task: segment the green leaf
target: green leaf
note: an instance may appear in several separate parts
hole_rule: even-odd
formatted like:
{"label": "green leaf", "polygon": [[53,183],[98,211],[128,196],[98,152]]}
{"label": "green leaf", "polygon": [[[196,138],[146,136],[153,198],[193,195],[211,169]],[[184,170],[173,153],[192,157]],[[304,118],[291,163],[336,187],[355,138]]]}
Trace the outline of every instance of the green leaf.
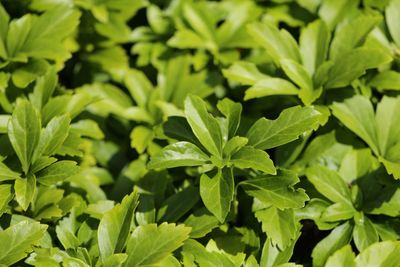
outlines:
{"label": "green leaf", "polygon": [[64,160],[54,163],[40,171],[36,174],[38,182],[44,185],[50,186],[58,183],[63,181],[72,176],[76,175],[80,170],[80,168],[75,161],[65,160]]}
{"label": "green leaf", "polygon": [[398,27],[399,23],[400,9],[400,1],[398,0],[392,0],[388,6],[386,8],[385,13],[386,23],[388,27],[391,36],[398,47],[400,47],[400,30]]}
{"label": "green leaf", "polygon": [[221,266],[231,267],[240,266],[240,264],[236,265],[232,262],[228,256],[229,254],[221,252],[215,249],[217,251],[210,251],[198,242],[192,239],[190,239],[185,242],[182,251],[184,265],[195,266],[202,266],[206,267]]}
{"label": "green leaf", "polygon": [[247,138],[238,136],[235,136],[229,140],[228,141],[225,145],[223,149],[223,153],[224,157],[229,157],[237,152],[247,144],[248,140]]}
{"label": "green leaf", "polygon": [[297,235],[297,230],[298,226],[292,209],[279,210],[275,207],[269,207],[269,208],[255,212],[255,216],[262,224],[262,228],[263,230],[271,240],[272,244],[278,246],[280,250],[285,250],[293,241]]}
{"label": "green leaf", "polygon": [[329,257],[325,265],[325,267],[334,267],[341,266],[352,267],[356,267],[355,259],[355,255],[350,245],[347,245],[342,248],[336,251],[333,255]]}
{"label": "green leaf", "polygon": [[249,34],[253,37],[256,42],[264,47],[273,59],[275,64],[279,66],[279,62],[283,59],[291,59],[296,62],[300,62],[300,56],[299,49],[295,40],[287,31],[283,29],[279,31],[275,26],[269,23],[252,23],[248,27]]}
{"label": "green leaf", "polygon": [[217,120],[208,113],[205,102],[199,97],[193,95],[189,95],[185,101],[185,114],[188,121],[194,133],[203,146],[212,154],[216,156],[220,156],[222,151],[222,134]]}
{"label": "green leaf", "polygon": [[368,247],[374,243],[379,241],[379,238],[378,233],[374,226],[374,225],[371,220],[362,213],[357,213],[354,219],[355,223],[355,225],[353,231],[353,236],[354,242],[358,250],[361,251],[365,250]]}
{"label": "green leaf", "polygon": [[400,73],[391,70],[387,70],[379,73],[375,76],[369,81],[368,85],[376,88],[379,90],[400,90]]}
{"label": "green leaf", "polygon": [[128,257],[128,255],[124,253],[116,253],[118,254],[114,254],[105,259],[104,264],[101,266],[106,267],[122,267],[124,263]]}
{"label": "green leaf", "polygon": [[212,214],[216,216],[221,223],[224,222],[226,217],[230,210],[231,205],[234,195],[234,183],[232,170],[228,168],[218,169],[218,172],[214,176],[210,178],[207,174],[203,174],[200,179],[200,195],[202,200],[206,207]]}
{"label": "green leaf", "polygon": [[193,208],[200,198],[198,190],[199,191],[197,187],[188,187],[179,192],[174,194],[164,201],[158,211],[157,216],[157,222],[175,222],[177,221],[190,210]]}
{"label": "green leaf", "polygon": [[0,216],[2,215],[4,211],[7,207],[8,203],[13,199],[14,195],[14,194],[12,191],[12,185],[8,184],[1,184],[0,187]]}
{"label": "green leaf", "polygon": [[218,102],[217,107],[220,112],[226,117],[226,127],[228,132],[226,138],[227,136],[227,140],[232,138],[235,135],[238,128],[240,124],[242,108],[242,106],[240,103],[236,103],[227,98],[224,98],[224,99]]}
{"label": "green leaf", "polygon": [[329,256],[339,249],[346,245],[351,241],[352,235],[352,227],[349,222],[347,222],[337,227],[326,237],[315,246],[312,253],[313,262],[313,266],[319,267],[320,266],[324,266]]}
{"label": "green leaf", "polygon": [[337,59],[345,54],[363,43],[366,37],[376,25],[378,25],[382,19],[382,17],[378,15],[360,15],[343,26],[339,28],[336,32],[330,48],[330,59],[336,60]]}
{"label": "green leaf", "polygon": [[338,24],[353,12],[355,12],[358,6],[359,2],[358,0],[325,0],[321,5],[318,11],[318,15],[323,19],[330,29],[334,29],[336,26]]}
{"label": "green leaf", "polygon": [[268,154],[264,151],[254,148],[250,146],[245,146],[231,156],[230,163],[234,165],[235,167],[240,168],[251,168],[257,170],[263,171],[264,173],[271,174],[276,174],[276,170],[273,162],[270,158]]}
{"label": "green leaf", "polygon": [[128,258],[124,266],[128,267],[145,266],[154,265],[166,258],[174,251],[184,244],[182,243],[187,239],[190,232],[190,228],[180,225],[164,223],[160,225],[151,224],[139,226],[134,230],[127,243],[127,247],[126,251],[128,255]]}
{"label": "green leaf", "polygon": [[24,211],[26,211],[32,201],[35,194],[36,188],[36,179],[35,175],[31,174],[30,174],[25,178],[20,178],[15,181],[14,188],[16,199],[18,203]]}
{"label": "green leaf", "polygon": [[176,139],[180,141],[186,141],[196,145],[196,146],[201,147],[201,145],[194,134],[187,121],[184,117],[174,116],[168,117],[168,121],[163,124],[163,128],[164,132],[168,137]]}
{"label": "green leaf", "polygon": [[17,19],[15,19],[10,22],[9,27],[8,33],[6,39],[6,44],[8,53],[8,57],[16,61],[27,62],[27,56],[24,54],[18,54],[20,50],[26,41],[30,30],[32,26],[32,16],[29,14]]}
{"label": "green leaf", "polygon": [[20,174],[14,171],[13,171],[9,168],[4,163],[0,162],[0,181],[15,180],[19,178],[20,176]]}
{"label": "green leaf", "polygon": [[303,102],[307,105],[309,105],[317,99],[321,93],[320,90],[314,90],[314,87],[312,78],[305,68],[298,63],[292,60],[288,59],[283,59],[285,60],[281,60],[281,66],[287,76],[295,83],[300,87],[299,96]]}
{"label": "green leaf", "polygon": [[289,78],[302,89],[311,90],[313,90],[313,85],[312,80],[310,75],[303,66],[295,61],[288,59],[284,59],[280,61],[282,69]]}
{"label": "green leaf", "polygon": [[296,174],[290,171],[285,171],[281,170],[277,175],[263,175],[253,179],[241,182],[240,184],[247,194],[256,198],[266,205],[272,205],[280,209],[291,208],[299,208],[304,207],[306,201],[310,200],[303,189],[296,189],[292,186],[299,182],[299,179]]}
{"label": "green leaf", "polygon": [[384,96],[377,106],[376,113],[377,140],[378,140],[380,154],[385,156],[391,154],[391,150],[395,147],[400,140],[400,119],[398,115],[400,111],[400,97],[396,97],[398,98]]}
{"label": "green leaf", "polygon": [[41,125],[40,116],[38,112],[31,103],[25,100],[20,100],[22,101],[18,101],[8,126],[8,136],[13,147],[21,163],[23,171],[27,174],[29,169],[34,152],[39,142]]}
{"label": "green leaf", "polygon": [[320,65],[324,62],[326,58],[329,45],[330,37],[330,33],[325,23],[321,20],[318,20],[307,25],[307,27],[302,30],[300,37],[300,50],[303,64],[309,75],[313,75]]}
{"label": "green leaf", "polygon": [[192,4],[185,4],[183,7],[183,15],[193,29],[206,40],[210,42],[209,47],[214,48],[216,40],[215,31],[210,19],[209,14],[206,13],[204,8],[203,10],[200,5]]}
{"label": "green leaf", "polygon": [[328,222],[334,222],[346,220],[351,219],[356,213],[356,211],[354,207],[344,202],[340,202],[333,204],[326,208],[323,212],[320,217],[321,220]]}
{"label": "green leaf", "polygon": [[153,87],[151,83],[143,73],[137,70],[133,69],[129,69],[124,81],[130,93],[136,102],[140,107],[145,107],[148,100],[148,98],[150,94],[153,89]]}
{"label": "green leaf", "polygon": [[180,29],[168,40],[167,44],[172,47],[183,49],[192,48],[206,48],[207,46],[206,41],[202,39],[202,37],[198,34],[191,30],[185,29]]}
{"label": "green leaf", "polygon": [[351,193],[348,185],[344,181],[336,172],[329,169],[321,165],[316,165],[311,167],[306,170],[306,175],[309,181],[314,185],[316,189],[326,197],[333,202],[340,202],[352,207],[351,197]]}
{"label": "green leaf", "polygon": [[[99,244],[99,249],[102,260],[105,261],[107,258],[115,253],[119,253],[123,251],[126,242],[128,238],[133,216],[138,203],[138,195],[136,190],[129,195],[124,197],[121,203],[116,205],[115,207],[106,213],[104,215],[99,224],[97,236]],[[129,256],[127,262],[131,262]],[[129,255],[129,247],[127,251]]]}
{"label": "green leaf", "polygon": [[34,245],[38,244],[44,235],[47,229],[47,225],[43,225],[38,222],[33,222],[26,220],[24,220],[0,232],[0,264],[7,266],[13,265],[13,264],[26,257],[26,255],[32,251]]}
{"label": "green leaf", "polygon": [[51,119],[49,123],[47,124],[45,129],[42,130],[37,148],[35,149],[33,159],[35,161],[41,156],[48,156],[53,155],[56,150],[63,144],[67,137],[69,133],[69,129],[71,120],[68,114],[64,114],[66,115],[57,116]]}
{"label": "green leaf", "polygon": [[39,76],[41,76],[45,74],[48,68],[48,64],[45,60],[31,59],[28,62],[13,72],[11,79],[16,86],[20,88],[25,88]]}
{"label": "green leaf", "polygon": [[272,244],[271,238],[268,237],[265,242],[263,247],[262,252],[260,263],[260,266],[271,267],[277,266],[281,266],[288,262],[292,256],[294,248],[295,245],[297,240],[300,235],[299,230],[299,228],[297,228],[297,232],[296,237],[291,243],[289,246],[282,250],[277,246]]}
{"label": "green leaf", "polygon": [[238,82],[244,85],[253,85],[257,83],[258,81],[269,78],[269,76],[260,72],[256,65],[254,63],[243,61],[238,61],[233,64],[228,68],[222,70],[224,76],[229,80]]}
{"label": "green leaf", "polygon": [[209,157],[198,147],[188,142],[178,142],[171,145],[166,146],[159,153],[152,157],[148,165],[148,169],[163,168],[172,168],[182,166],[196,166],[201,165],[209,161]]}
{"label": "green leaf", "polygon": [[255,83],[253,86],[246,90],[244,100],[250,100],[248,99],[258,98],[275,95],[296,95],[299,93],[299,89],[294,85],[290,82],[280,78],[264,78]]}
{"label": "green leaf", "polygon": [[32,94],[29,95],[29,99],[34,106],[39,110],[41,110],[44,105],[48,102],[50,98],[53,94],[56,88],[58,80],[58,77],[55,68],[49,68],[46,73],[42,76],[41,76],[36,79],[36,83]]}
{"label": "green leaf", "polygon": [[194,211],[184,222],[185,225],[192,228],[190,235],[191,238],[198,238],[203,237],[210,232],[219,225],[219,220],[214,216],[205,208],[201,208],[199,209]]}
{"label": "green leaf", "polygon": [[142,154],[152,141],[154,137],[154,134],[152,130],[146,127],[142,126],[136,126],[132,131],[130,135],[131,143],[131,147],[136,149],[138,153]]}
{"label": "green leaf", "polygon": [[396,241],[383,241],[385,242],[376,243],[370,246],[361,252],[356,258],[356,266],[359,267],[365,266],[384,267],[393,267],[397,266],[400,259],[400,242]]}
{"label": "green leaf", "polygon": [[248,144],[262,150],[273,148],[295,140],[302,134],[308,131],[315,129],[320,125],[321,113],[311,107],[304,107],[296,106],[284,110],[275,121],[264,118],[259,119],[249,130],[246,137],[250,140]]}
{"label": "green leaf", "polygon": [[99,140],[104,138],[104,135],[98,124],[95,121],[91,120],[78,120],[80,121],[74,123],[70,125],[70,132],[76,133],[82,136],[84,136]]}
{"label": "green leaf", "polygon": [[390,56],[378,49],[360,47],[362,48],[357,48],[340,56],[334,63],[333,67],[329,70],[329,78],[325,87],[329,89],[330,88],[337,88],[346,86],[365,73],[365,70],[379,67],[381,65],[389,63],[392,59]]}
{"label": "green leaf", "polygon": [[342,103],[335,102],[331,107],[334,116],[338,118],[344,125],[360,137],[368,144],[375,153],[379,152],[377,144],[377,140],[376,124],[374,114],[373,106],[367,98],[360,96],[354,96],[353,98],[347,99]]}

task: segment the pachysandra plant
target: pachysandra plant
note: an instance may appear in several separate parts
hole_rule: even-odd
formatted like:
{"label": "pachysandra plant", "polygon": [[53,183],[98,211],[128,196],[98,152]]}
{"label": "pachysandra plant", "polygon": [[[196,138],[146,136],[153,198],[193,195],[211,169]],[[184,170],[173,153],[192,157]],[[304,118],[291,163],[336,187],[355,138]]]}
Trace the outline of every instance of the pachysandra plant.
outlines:
{"label": "pachysandra plant", "polygon": [[399,266],[400,244],[400,147],[399,94],[400,0],[345,0],[289,1],[221,0],[190,0],[20,1],[0,2],[0,266],[78,266],[82,267],[189,266],[267,267],[290,266],[394,266]]}

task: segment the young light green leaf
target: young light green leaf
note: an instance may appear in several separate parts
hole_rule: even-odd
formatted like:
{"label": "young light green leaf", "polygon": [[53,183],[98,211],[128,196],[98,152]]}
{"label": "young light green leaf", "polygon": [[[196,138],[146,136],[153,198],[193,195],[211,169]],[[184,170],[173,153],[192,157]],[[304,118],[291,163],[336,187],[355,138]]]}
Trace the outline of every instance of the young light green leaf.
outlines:
{"label": "young light green leaf", "polygon": [[353,231],[353,236],[354,242],[358,250],[361,251],[365,250],[368,247],[374,243],[379,241],[379,238],[378,233],[372,221],[364,214],[360,212],[356,214],[355,219],[354,217],[355,225]]}
{"label": "young light green leaf", "polygon": [[130,135],[131,143],[131,147],[136,149],[139,154],[143,153],[148,146],[153,140],[154,136],[154,134],[152,130],[146,127],[142,126],[136,126],[132,131]]}
{"label": "young light green leaf", "polygon": [[78,133],[79,135],[99,140],[104,138],[104,135],[98,124],[95,121],[87,119],[82,119],[70,125],[70,132]]}
{"label": "young light green leaf", "polygon": [[33,222],[26,220],[24,220],[0,232],[0,265],[10,266],[16,263],[20,260],[24,258],[29,253],[33,250],[33,246],[39,243],[46,231],[48,225],[43,225],[38,222]]}
{"label": "young light green leaf", "polygon": [[281,171],[276,175],[263,175],[253,179],[244,181],[239,184],[244,189],[246,193],[256,198],[266,205],[272,205],[280,209],[291,208],[299,208],[304,207],[305,203],[309,198],[303,189],[296,189],[292,186],[299,182],[299,179],[296,174],[290,171]]}
{"label": "young light green leaf", "polygon": [[8,204],[13,198],[14,197],[14,193],[12,191],[12,185],[8,184],[1,184],[0,187],[0,216],[2,215]]}
{"label": "young light green leaf", "polygon": [[29,169],[34,152],[39,142],[41,126],[40,116],[38,112],[31,103],[25,100],[20,100],[22,101],[18,101],[14,111],[11,119],[8,125],[8,136],[13,147],[21,163],[23,171],[27,174]]}
{"label": "young light green leaf", "polygon": [[391,70],[387,70],[379,73],[375,76],[369,81],[368,85],[376,88],[381,91],[384,90],[400,90],[400,73]]}
{"label": "young light green leaf", "polygon": [[342,103],[335,102],[331,107],[334,116],[338,118],[344,125],[360,137],[369,145],[374,152],[379,154],[376,127],[376,122],[375,122],[373,106],[367,98],[360,96],[355,96],[351,98],[346,100]]}
{"label": "young light green leaf", "polygon": [[212,154],[216,156],[220,156],[222,151],[222,134],[217,120],[208,113],[205,102],[199,97],[193,95],[189,95],[185,101],[185,114],[188,121],[194,133],[203,146]]}
{"label": "young light green leaf", "polygon": [[64,114],[66,115],[57,116],[51,119],[49,123],[47,124],[46,128],[41,131],[39,142],[37,147],[34,152],[33,159],[32,157],[33,162],[37,160],[40,156],[49,156],[53,154],[63,143],[66,139],[69,132],[69,128],[71,120],[68,114]]}
{"label": "young light green leaf", "polygon": [[13,171],[9,168],[2,162],[0,162],[0,181],[14,180],[19,178],[20,176],[20,174],[14,171]]}
{"label": "young light green leaf", "polygon": [[124,81],[131,95],[139,106],[141,107],[145,107],[148,100],[148,98],[150,94],[153,89],[153,87],[151,83],[145,75],[141,72],[137,70],[133,69],[129,69],[128,71]]}
{"label": "young light green leaf", "polygon": [[16,199],[18,203],[24,211],[26,211],[32,201],[35,194],[36,188],[36,179],[35,175],[31,174],[30,174],[25,178],[20,178],[15,181],[14,188]]}
{"label": "young light green leaf", "polygon": [[313,262],[313,266],[320,267],[324,266],[329,256],[333,254],[337,250],[348,244],[351,240],[352,236],[352,227],[349,222],[347,222],[337,227],[326,237],[315,246],[312,253]]}
{"label": "young light green leaf", "polygon": [[355,12],[357,7],[359,3],[357,0],[325,0],[321,5],[318,11],[318,14],[322,19],[328,25],[329,29],[334,29],[338,23],[339,23],[350,13]]}
{"label": "young light green leaf", "polygon": [[250,140],[248,144],[262,150],[273,148],[295,140],[303,133],[315,129],[319,126],[322,114],[313,108],[311,107],[304,107],[296,106],[284,110],[275,121],[264,118],[259,119],[249,130],[246,137]]}
{"label": "young light green leaf", "polygon": [[283,250],[281,250],[278,246],[274,245],[273,244],[271,238],[268,237],[265,242],[262,251],[262,253],[260,261],[260,266],[270,267],[279,266],[285,266],[286,263],[288,263],[293,254],[294,247],[298,238],[300,235],[298,229],[297,231],[297,235],[295,239],[296,240],[292,240],[291,244]]}
{"label": "young light green leaf", "polygon": [[287,31],[283,30],[279,30],[273,25],[269,23],[252,23],[248,27],[249,34],[253,37],[256,42],[266,48],[267,51],[271,56],[276,64],[279,65],[282,59],[291,59],[296,62],[300,62],[300,56],[299,49],[296,42],[293,38]]}
{"label": "young light green leaf", "polygon": [[211,50],[216,49],[216,35],[215,31],[208,14],[202,9],[200,5],[192,4],[188,3],[183,6],[183,15],[193,29],[201,36],[205,39],[208,46]]}
{"label": "young light green leaf", "polygon": [[333,204],[326,208],[323,212],[320,217],[320,219],[326,222],[336,222],[350,219],[356,214],[356,210],[353,206],[348,204],[344,202],[340,202]]}
{"label": "young light green leaf", "polygon": [[300,50],[303,64],[309,75],[313,75],[320,65],[324,62],[326,58],[329,45],[330,37],[330,33],[325,23],[321,20],[317,20],[309,24],[302,31],[300,37]]}
{"label": "young light green leaf", "polygon": [[43,109],[42,108],[48,101],[53,94],[56,88],[58,80],[57,74],[55,69],[54,68],[50,68],[46,73],[46,74],[36,79],[36,83],[32,94],[29,95],[29,99],[34,106],[39,110]]}
{"label": "young light green leaf", "polygon": [[289,78],[302,89],[311,90],[313,90],[313,83],[310,75],[303,66],[295,61],[288,59],[284,59],[280,61],[282,69]]}
{"label": "young light green leaf", "polygon": [[[97,236],[99,244],[99,249],[102,260],[105,261],[109,257],[115,253],[119,253],[123,251],[126,242],[128,238],[129,233],[133,216],[138,203],[138,195],[136,190],[124,198],[120,204],[118,204],[112,209],[106,213],[104,215],[99,224]],[[129,263],[129,257],[128,260]]]}
{"label": "young light green leaf", "polygon": [[182,166],[196,166],[201,165],[209,161],[209,157],[199,148],[191,143],[182,141],[167,146],[162,149],[159,153],[152,157],[147,167],[151,169],[160,168],[172,168]]}
{"label": "young light green leaf", "polygon": [[143,225],[138,227],[134,230],[127,243],[127,247],[126,251],[128,255],[128,258],[123,266],[129,267],[146,266],[155,265],[167,257],[174,251],[184,244],[182,243],[187,239],[190,232],[190,228],[180,225],[164,223],[158,226],[154,224]]}
{"label": "young light green leaf", "polygon": [[343,26],[339,28],[336,32],[330,48],[330,59],[336,60],[344,54],[361,45],[364,41],[366,37],[375,26],[382,20],[382,16],[372,15],[360,15]]}
{"label": "young light green leaf", "polygon": [[399,22],[400,12],[400,1],[398,0],[392,0],[388,6],[386,8],[385,13],[386,23],[388,27],[391,36],[395,42],[398,47],[400,47],[400,30],[398,27],[400,20]]}
{"label": "young light green leaf", "polygon": [[223,149],[223,153],[224,157],[229,157],[237,152],[247,144],[248,140],[247,138],[238,136],[234,136],[234,137],[229,140],[228,140]]}
{"label": "young light green leaf", "polygon": [[365,73],[365,70],[375,68],[388,63],[392,60],[391,56],[385,53],[378,49],[361,47],[362,48],[357,48],[340,56],[334,63],[333,67],[329,70],[329,78],[325,86],[327,89],[338,88],[343,87],[348,85],[356,79]]}
{"label": "young light green leaf", "polygon": [[192,228],[190,235],[191,238],[199,238],[204,236],[208,233],[210,232],[220,224],[218,219],[214,216],[205,208],[201,208],[199,209],[194,211],[184,222],[185,225]]}
{"label": "young light green leaf", "polygon": [[240,168],[251,168],[257,170],[263,171],[264,173],[271,174],[276,174],[276,170],[273,162],[265,151],[257,149],[253,147],[249,146],[245,146],[237,152],[231,156],[230,163],[232,163],[235,167]]}
{"label": "young light green leaf", "polygon": [[355,259],[355,255],[350,245],[347,245],[342,248],[338,250],[332,255],[329,257],[325,265],[325,267],[334,267],[341,266],[352,267],[356,267]]}
{"label": "young light green leaf", "polygon": [[275,95],[296,95],[299,93],[299,89],[289,81],[279,78],[266,78],[256,82],[253,86],[246,90],[244,100],[250,100],[248,99],[258,98]]}
{"label": "young light green leaf", "polygon": [[124,263],[128,257],[128,255],[124,253],[116,253],[118,254],[114,254],[105,259],[104,264],[101,266],[106,267],[122,267]]}
{"label": "young light green leaf", "polygon": [[77,174],[80,170],[80,168],[75,161],[66,160],[62,160],[55,163],[47,167],[40,171],[36,174],[38,182],[44,185],[51,186],[63,181],[68,178]]}
{"label": "young light green leaf", "polygon": [[331,170],[324,166],[320,165],[316,165],[311,167],[306,170],[306,175],[309,181],[314,185],[316,189],[326,197],[333,202],[339,202],[344,203],[351,207],[352,205],[351,197],[351,193],[349,187],[339,175],[335,171]]}
{"label": "young light green leaf", "polygon": [[231,139],[236,133],[237,130],[240,124],[242,108],[242,106],[240,103],[236,103],[227,98],[224,98],[224,99],[218,102],[217,107],[220,112],[226,117],[226,127],[228,132],[226,138],[227,136],[227,140]]}
{"label": "young light green leaf", "polygon": [[294,240],[297,235],[297,229],[298,227],[293,210],[291,209],[280,210],[273,206],[262,210],[255,212],[255,215],[258,221],[262,222],[262,228],[263,230],[271,240],[272,244],[278,246],[280,250],[285,250]]}
{"label": "young light green leaf", "polygon": [[356,258],[356,266],[359,267],[367,266],[382,267],[393,267],[397,266],[400,261],[400,241],[385,241],[383,242],[376,243],[363,250]]}
{"label": "young light green leaf", "polygon": [[224,222],[226,217],[230,210],[231,205],[234,195],[234,183],[232,170],[228,168],[223,169],[218,171],[214,176],[210,178],[207,174],[203,174],[200,179],[200,195],[202,200],[206,207],[212,214],[216,216],[221,223]]}
{"label": "young light green leaf", "polygon": [[265,79],[269,78],[269,76],[260,72],[255,64],[250,62],[242,61],[238,61],[233,64],[228,68],[222,70],[224,76],[229,80],[238,82],[244,85],[253,85],[259,81]]}

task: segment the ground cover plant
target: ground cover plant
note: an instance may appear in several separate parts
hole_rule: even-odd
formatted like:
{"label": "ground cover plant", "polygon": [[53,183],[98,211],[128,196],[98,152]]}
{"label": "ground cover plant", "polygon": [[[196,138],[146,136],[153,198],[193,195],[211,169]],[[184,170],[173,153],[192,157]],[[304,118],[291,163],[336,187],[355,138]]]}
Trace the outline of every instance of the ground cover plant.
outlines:
{"label": "ground cover plant", "polygon": [[68,0],[0,0],[0,266],[132,267],[139,266],[281,267],[298,266],[397,267],[400,263],[400,0]]}

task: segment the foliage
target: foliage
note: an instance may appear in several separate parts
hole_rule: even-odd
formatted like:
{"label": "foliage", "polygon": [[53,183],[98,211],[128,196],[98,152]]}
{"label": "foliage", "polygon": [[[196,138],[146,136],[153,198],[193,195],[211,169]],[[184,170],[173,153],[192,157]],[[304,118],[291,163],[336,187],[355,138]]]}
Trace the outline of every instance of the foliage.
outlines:
{"label": "foliage", "polygon": [[400,261],[400,54],[400,0],[226,0],[220,1],[194,0],[0,0],[0,266],[130,266],[268,266],[398,266]]}

